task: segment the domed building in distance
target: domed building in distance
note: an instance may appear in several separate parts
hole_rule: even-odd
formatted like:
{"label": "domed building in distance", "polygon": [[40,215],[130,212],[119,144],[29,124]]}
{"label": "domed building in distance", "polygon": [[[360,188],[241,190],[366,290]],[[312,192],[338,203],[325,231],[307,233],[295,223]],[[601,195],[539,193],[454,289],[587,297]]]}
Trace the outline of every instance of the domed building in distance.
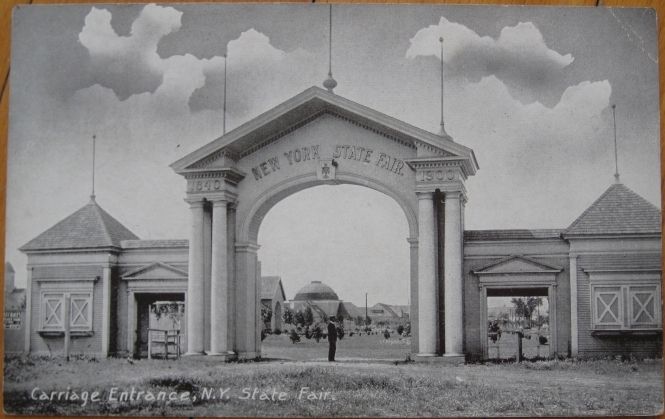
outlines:
{"label": "domed building in distance", "polygon": [[[365,318],[365,308],[357,306],[350,302],[342,301],[332,287],[320,281],[313,281],[300,289],[292,300],[288,301],[288,305],[294,312],[303,311],[310,307],[313,313],[315,322],[323,321],[326,318],[334,317],[338,319],[341,317],[347,320],[352,320],[359,317]],[[386,322],[403,320],[408,319],[408,307],[405,311],[405,306],[391,306],[381,303],[379,303],[374,306],[370,307],[368,313],[370,318],[374,321],[382,320]],[[380,313],[377,308],[381,308]]]}
{"label": "domed building in distance", "polygon": [[310,307],[314,315],[314,321],[319,322],[331,317],[339,318],[352,319],[360,315],[364,316],[360,309],[352,303],[342,301],[334,290],[328,285],[320,281],[313,281],[300,289],[292,300],[287,303],[294,312],[303,311]]}
{"label": "domed building in distance", "polygon": [[319,281],[312,281],[311,283],[305,286],[298,291],[293,300],[294,301],[306,301],[310,300],[319,301],[340,301],[339,297],[331,287]]}

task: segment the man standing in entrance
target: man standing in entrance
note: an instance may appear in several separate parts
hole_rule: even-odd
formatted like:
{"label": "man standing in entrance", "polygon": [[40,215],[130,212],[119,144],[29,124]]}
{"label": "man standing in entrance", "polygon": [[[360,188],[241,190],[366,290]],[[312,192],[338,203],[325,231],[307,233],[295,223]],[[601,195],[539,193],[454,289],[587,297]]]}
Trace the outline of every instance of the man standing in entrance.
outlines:
{"label": "man standing in entrance", "polygon": [[328,358],[329,362],[335,362],[335,358],[337,335],[337,328],[334,322],[331,317],[328,323],[327,329],[328,329],[329,353]]}

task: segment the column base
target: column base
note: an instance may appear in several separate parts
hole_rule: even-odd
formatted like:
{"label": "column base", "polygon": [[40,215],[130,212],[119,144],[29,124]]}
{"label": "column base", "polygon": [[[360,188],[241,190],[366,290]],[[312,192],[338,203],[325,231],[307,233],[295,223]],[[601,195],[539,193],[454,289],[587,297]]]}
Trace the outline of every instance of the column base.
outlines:
{"label": "column base", "polygon": [[463,365],[465,362],[465,356],[462,354],[446,354],[442,355],[430,354],[415,354],[414,359],[416,362],[429,363],[433,363],[451,365]]}
{"label": "column base", "polygon": [[257,358],[261,356],[261,352],[259,351],[257,352],[238,352],[237,357],[238,360],[252,360]]}
{"label": "column base", "polygon": [[237,357],[235,353],[231,351],[217,352],[212,352],[208,351],[210,352],[206,352],[206,355],[214,357],[220,360],[226,361],[227,360],[233,360]]}
{"label": "column base", "polygon": [[200,352],[189,352],[189,351],[182,355],[183,356],[202,356],[206,355],[206,353],[202,351]]}

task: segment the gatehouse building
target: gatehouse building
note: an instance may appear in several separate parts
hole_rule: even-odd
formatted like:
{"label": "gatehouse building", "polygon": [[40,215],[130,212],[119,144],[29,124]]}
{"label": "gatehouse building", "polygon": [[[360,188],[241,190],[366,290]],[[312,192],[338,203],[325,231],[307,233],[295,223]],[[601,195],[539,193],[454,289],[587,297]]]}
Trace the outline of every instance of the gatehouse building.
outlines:
{"label": "gatehouse building", "polygon": [[98,355],[142,355],[150,322],[149,308],[161,301],[179,301],[185,304],[181,327],[183,352],[236,359],[261,356],[261,301],[276,288],[262,290],[257,235],[264,216],[280,199],[316,185],[353,184],[375,189],[395,199],[408,223],[410,254],[410,293],[411,351],[417,360],[462,362],[466,359],[487,358],[487,299],[495,296],[535,295],[549,298],[550,356],[588,356],[614,354],[658,355],[662,352],[661,291],[661,211],[617,180],[571,224],[556,230],[464,230],[464,212],[468,199],[465,181],[480,170],[473,151],[444,134],[433,134],[314,86],[173,163],[171,168],[183,178],[183,197],[190,209],[190,234],[187,240],[142,240],[104,210],[94,197],[85,206],[20,248],[28,257],[24,349],[32,353],[54,353],[62,350],[65,322],[70,322],[72,352]]}

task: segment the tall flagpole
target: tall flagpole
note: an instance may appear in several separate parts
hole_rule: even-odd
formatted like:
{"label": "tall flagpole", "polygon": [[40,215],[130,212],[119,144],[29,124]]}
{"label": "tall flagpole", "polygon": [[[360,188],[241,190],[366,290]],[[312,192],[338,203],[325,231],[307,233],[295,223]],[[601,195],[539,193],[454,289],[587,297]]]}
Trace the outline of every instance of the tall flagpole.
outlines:
{"label": "tall flagpole", "polygon": [[329,67],[328,78],[323,82],[323,86],[330,92],[333,93],[333,89],[337,86],[337,82],[332,75],[332,4],[329,4]]}
{"label": "tall flagpole", "polygon": [[95,198],[95,163],[96,135],[93,135],[92,138],[93,142],[92,153],[92,192],[90,197],[93,201]]}
{"label": "tall flagpole", "polygon": [[226,128],[226,115],[227,93],[227,70],[228,54],[223,54],[224,60],[224,75],[223,98],[223,135],[225,134]]}
{"label": "tall flagpole", "polygon": [[444,118],[444,77],[443,54],[443,42],[444,40],[442,36],[439,39],[440,44],[441,74],[441,108],[440,135],[447,136],[445,129]]}
{"label": "tall flagpole", "polygon": [[620,177],[618,169],[618,150],[617,143],[616,120],[616,104],[613,104],[612,107],[613,118],[614,138],[614,143],[615,165],[615,173],[614,175],[615,179],[615,183],[620,183]]}

